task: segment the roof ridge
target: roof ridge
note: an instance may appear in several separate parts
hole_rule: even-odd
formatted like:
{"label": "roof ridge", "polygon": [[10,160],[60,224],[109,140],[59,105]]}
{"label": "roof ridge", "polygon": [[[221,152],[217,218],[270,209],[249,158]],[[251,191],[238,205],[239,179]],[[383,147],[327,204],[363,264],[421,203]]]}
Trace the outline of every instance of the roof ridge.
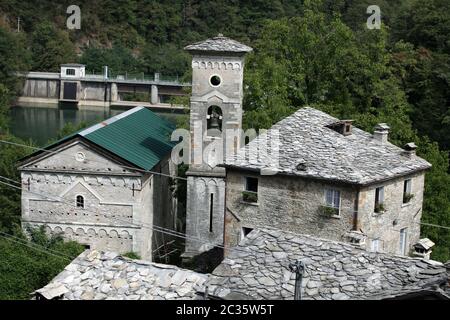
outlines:
{"label": "roof ridge", "polygon": [[129,116],[134,113],[143,109],[145,108],[141,106],[142,107],[136,107],[119,114],[102,121],[101,122],[91,126],[77,133],[80,134],[78,135],[85,136],[95,131],[122,119]]}

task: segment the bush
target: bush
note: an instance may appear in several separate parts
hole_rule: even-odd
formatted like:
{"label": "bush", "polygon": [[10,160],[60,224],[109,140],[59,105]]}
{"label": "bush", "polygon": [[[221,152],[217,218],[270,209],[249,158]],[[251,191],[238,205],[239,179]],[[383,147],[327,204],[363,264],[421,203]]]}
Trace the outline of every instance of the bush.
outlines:
{"label": "bush", "polygon": [[339,215],[339,210],[340,209],[327,206],[321,206],[320,209],[321,213],[326,216],[329,217]]}
{"label": "bush", "polygon": [[[59,237],[50,237],[46,236],[44,228],[30,230],[31,241],[27,240],[23,235],[19,235],[15,238],[9,237],[0,237],[0,300],[7,300],[30,299],[32,292],[46,285],[58,274],[77,256],[84,250],[83,246],[75,242],[65,242]],[[49,253],[48,249],[56,254]]]}
{"label": "bush", "polygon": [[253,203],[257,203],[258,199],[258,194],[254,192],[246,191],[242,191],[243,199],[245,202]]}

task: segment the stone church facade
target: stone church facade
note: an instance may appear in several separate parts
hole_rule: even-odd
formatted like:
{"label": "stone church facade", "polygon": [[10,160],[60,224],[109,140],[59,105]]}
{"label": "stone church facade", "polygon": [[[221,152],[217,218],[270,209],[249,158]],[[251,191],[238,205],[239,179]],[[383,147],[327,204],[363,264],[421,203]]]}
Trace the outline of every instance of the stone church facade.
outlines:
{"label": "stone church facade", "polygon": [[[143,108],[136,108],[65,138],[46,148],[48,152],[37,152],[23,160],[19,167],[22,183],[22,222],[23,228],[44,226],[49,233],[62,235],[65,239],[74,240],[92,249],[117,251],[121,253],[136,252],[144,259],[152,260],[152,251],[168,239],[152,229],[153,224],[175,230],[176,216],[176,202],[170,190],[171,180],[167,177],[145,171],[149,171],[171,175],[176,174],[175,168],[170,159],[172,144],[161,136],[174,130],[170,125],[150,111]],[[141,149],[137,148],[139,144],[145,144],[146,139],[158,141],[158,145],[148,145]],[[118,144],[126,142],[125,147],[118,148]],[[136,122],[134,130],[128,126]],[[138,125],[147,126],[147,131]]]}

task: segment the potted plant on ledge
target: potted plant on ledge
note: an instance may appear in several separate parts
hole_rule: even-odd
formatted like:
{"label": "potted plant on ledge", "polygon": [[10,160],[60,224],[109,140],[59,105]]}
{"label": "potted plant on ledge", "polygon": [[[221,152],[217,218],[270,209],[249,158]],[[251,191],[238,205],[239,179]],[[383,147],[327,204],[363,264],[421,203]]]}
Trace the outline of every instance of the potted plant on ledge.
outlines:
{"label": "potted plant on ledge", "polygon": [[383,204],[381,203],[379,203],[375,205],[375,213],[383,213],[385,212],[385,208]]}
{"label": "potted plant on ledge", "polygon": [[410,193],[405,193],[403,197],[403,203],[408,203],[410,202],[413,197],[414,199],[414,195]]}
{"label": "potted plant on ledge", "polygon": [[337,208],[332,207],[324,205],[323,205],[321,206],[320,207],[320,211],[324,216],[329,217],[338,216],[339,214],[339,209]]}
{"label": "potted plant on ledge", "polygon": [[243,200],[244,202],[251,203],[257,203],[258,199],[258,194],[255,192],[248,191],[244,191],[242,192]]}

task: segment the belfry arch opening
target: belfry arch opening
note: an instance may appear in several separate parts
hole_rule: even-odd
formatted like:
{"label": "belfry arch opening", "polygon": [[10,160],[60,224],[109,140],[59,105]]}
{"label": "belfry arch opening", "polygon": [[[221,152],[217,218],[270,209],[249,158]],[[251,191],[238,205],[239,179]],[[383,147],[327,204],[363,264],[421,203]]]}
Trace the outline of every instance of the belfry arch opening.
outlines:
{"label": "belfry arch opening", "polygon": [[[223,116],[222,109],[218,106],[213,105],[208,108],[207,115],[207,130],[210,132],[218,132],[216,133],[222,132],[222,122]],[[214,134],[207,134],[210,135],[216,135]]]}

